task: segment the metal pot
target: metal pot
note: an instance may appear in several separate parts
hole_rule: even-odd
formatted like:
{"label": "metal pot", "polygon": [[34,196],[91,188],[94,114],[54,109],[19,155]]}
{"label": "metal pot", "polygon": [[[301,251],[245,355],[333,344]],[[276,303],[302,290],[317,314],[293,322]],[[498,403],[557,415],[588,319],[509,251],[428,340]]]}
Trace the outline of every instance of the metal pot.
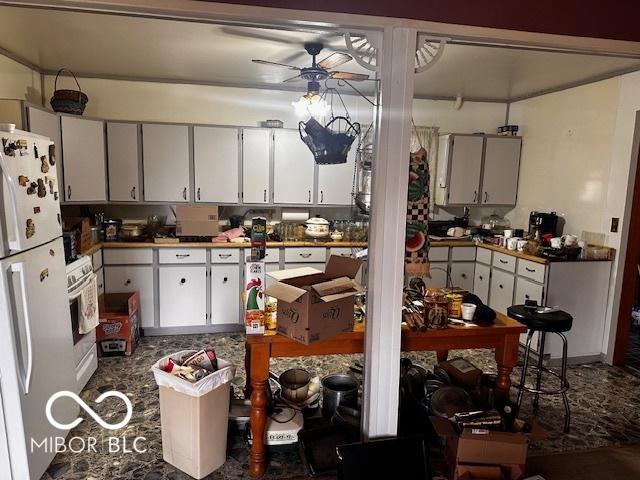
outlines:
{"label": "metal pot", "polygon": [[139,240],[144,234],[144,226],[141,224],[123,224],[120,229],[120,238],[124,240]]}
{"label": "metal pot", "polygon": [[339,374],[335,374],[322,378],[323,395],[322,410],[323,415],[326,419],[330,419],[339,405],[355,408],[357,407],[359,381],[351,375]]}
{"label": "metal pot", "polygon": [[281,374],[278,380],[281,387],[281,395],[288,400],[295,403],[299,403],[307,400],[308,396],[309,385],[311,378],[310,374],[305,369],[295,368],[286,371]]}

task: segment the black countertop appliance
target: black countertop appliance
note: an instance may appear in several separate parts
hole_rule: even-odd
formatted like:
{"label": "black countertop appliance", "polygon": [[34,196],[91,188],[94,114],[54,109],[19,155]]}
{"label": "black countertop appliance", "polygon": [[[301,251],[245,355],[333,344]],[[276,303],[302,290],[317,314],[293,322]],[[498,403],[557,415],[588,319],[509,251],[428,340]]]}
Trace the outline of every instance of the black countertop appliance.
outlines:
{"label": "black countertop appliance", "polygon": [[530,213],[529,224],[529,232],[532,233],[539,232],[541,237],[546,234],[550,234],[554,237],[562,234],[559,222],[559,218],[556,212],[545,213],[534,211]]}

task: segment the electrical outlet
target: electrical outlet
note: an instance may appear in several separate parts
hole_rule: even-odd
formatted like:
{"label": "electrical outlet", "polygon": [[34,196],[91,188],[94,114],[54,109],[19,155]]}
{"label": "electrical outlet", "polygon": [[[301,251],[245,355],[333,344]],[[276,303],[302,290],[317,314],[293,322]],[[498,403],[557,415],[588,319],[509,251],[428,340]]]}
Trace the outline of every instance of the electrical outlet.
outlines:
{"label": "electrical outlet", "polygon": [[612,217],[611,222],[611,227],[610,231],[614,233],[617,233],[619,228],[619,218],[617,217]]}

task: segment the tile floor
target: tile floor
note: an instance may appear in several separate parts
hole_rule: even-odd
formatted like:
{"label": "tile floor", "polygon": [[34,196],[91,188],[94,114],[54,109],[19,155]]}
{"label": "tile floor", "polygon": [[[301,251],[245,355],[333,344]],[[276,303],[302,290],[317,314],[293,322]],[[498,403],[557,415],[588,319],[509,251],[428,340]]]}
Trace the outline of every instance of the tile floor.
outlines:
{"label": "tile floor", "polygon": [[[41,480],[80,480],[133,479],[156,480],[184,480],[192,478],[163,462],[160,435],[160,419],[157,388],[149,368],[158,359],[181,349],[198,348],[208,345],[214,346],[219,356],[229,360],[238,366],[237,376],[233,381],[235,391],[240,396],[244,381],[244,336],[239,335],[205,335],[144,338],[133,357],[102,359],[98,370],[82,393],[83,398],[90,406],[101,392],[114,389],[125,392],[133,402],[134,410],[132,420],[120,435],[130,438],[141,435],[146,438],[147,453],[59,454]],[[640,379],[622,369],[599,364],[570,367],[569,378],[572,388],[569,394],[572,411],[572,432],[566,435],[562,433],[563,406],[560,398],[542,398],[538,420],[548,432],[548,438],[532,446],[532,454],[544,452],[557,452],[623,444],[640,443]],[[272,371],[278,373],[295,365],[301,366],[318,375],[345,371],[351,362],[362,359],[362,355],[333,355],[335,356],[276,359],[272,360]],[[232,442],[228,459],[222,468],[210,475],[207,479],[247,479],[248,450],[239,438]],[[279,452],[272,455],[266,479],[300,477],[304,472],[297,452]],[[488,373],[495,370],[492,352],[485,350],[451,352],[463,355]],[[93,408],[104,418],[120,419],[124,409],[117,401],[108,399]],[[85,420],[71,432],[72,436],[93,436],[101,439],[103,434],[95,422]],[[435,363],[435,355],[429,352],[407,354],[414,362],[429,368]],[[530,401],[525,401],[524,411],[530,410]]]}
{"label": "tile floor", "polygon": [[640,325],[636,325],[632,324],[630,333],[630,337],[629,348],[627,352],[626,359],[626,366],[639,374],[640,374]]}

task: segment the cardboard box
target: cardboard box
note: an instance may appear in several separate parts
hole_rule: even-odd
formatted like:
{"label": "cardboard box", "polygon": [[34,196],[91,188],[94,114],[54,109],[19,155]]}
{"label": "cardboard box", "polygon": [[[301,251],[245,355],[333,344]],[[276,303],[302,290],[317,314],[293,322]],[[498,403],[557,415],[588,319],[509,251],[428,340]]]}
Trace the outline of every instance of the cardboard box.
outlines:
{"label": "cardboard box", "polygon": [[459,465],[456,469],[454,475],[454,479],[459,480],[506,480],[501,467],[497,466],[469,465]]}
{"label": "cardboard box", "polygon": [[91,236],[91,225],[89,217],[63,217],[62,222],[63,231],[79,230],[80,234],[79,237],[79,241],[76,246],[76,252],[83,253],[92,247]]}
{"label": "cardboard box", "polygon": [[314,268],[306,267],[272,272],[267,274],[278,281],[266,289],[266,294],[278,299],[277,316],[277,332],[306,345],[346,332],[353,331],[354,313],[354,296],[365,288],[354,280],[362,262],[358,259],[331,255],[324,273]]}
{"label": "cardboard box", "polygon": [[453,379],[457,383],[465,386],[474,387],[477,385],[482,375],[482,371],[470,362],[462,357],[458,357],[451,360],[445,361],[439,364]]}
{"label": "cardboard box", "polygon": [[245,310],[245,320],[246,334],[264,334],[265,330],[265,297],[264,288],[266,280],[265,275],[266,267],[264,261],[245,261],[245,285],[243,295]]}
{"label": "cardboard box", "polygon": [[96,330],[96,339],[97,349],[100,356],[130,356],[135,350],[140,338],[139,328],[140,310],[140,300],[138,291],[131,293],[114,293],[99,295],[99,324]]}
{"label": "cardboard box", "polygon": [[176,219],[176,236],[216,236],[219,232],[219,227],[218,206],[191,205],[178,205],[175,207]]}

